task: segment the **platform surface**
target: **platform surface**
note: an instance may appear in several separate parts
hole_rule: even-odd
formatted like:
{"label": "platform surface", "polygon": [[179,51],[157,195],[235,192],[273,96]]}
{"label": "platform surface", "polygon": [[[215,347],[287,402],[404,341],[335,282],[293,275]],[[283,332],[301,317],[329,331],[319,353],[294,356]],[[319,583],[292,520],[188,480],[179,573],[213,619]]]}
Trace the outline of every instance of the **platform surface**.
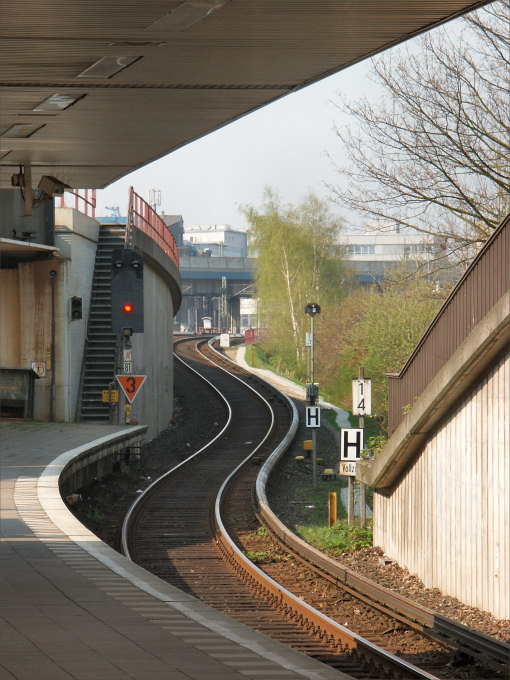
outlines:
{"label": "platform surface", "polygon": [[56,484],[58,465],[50,465],[55,459],[73,456],[76,448],[126,429],[118,426],[35,422],[0,422],[0,680],[247,680],[295,680],[305,678],[312,680],[339,680],[348,677],[270,639],[219,613],[145,571],[108,547],[77,522],[57,496]]}

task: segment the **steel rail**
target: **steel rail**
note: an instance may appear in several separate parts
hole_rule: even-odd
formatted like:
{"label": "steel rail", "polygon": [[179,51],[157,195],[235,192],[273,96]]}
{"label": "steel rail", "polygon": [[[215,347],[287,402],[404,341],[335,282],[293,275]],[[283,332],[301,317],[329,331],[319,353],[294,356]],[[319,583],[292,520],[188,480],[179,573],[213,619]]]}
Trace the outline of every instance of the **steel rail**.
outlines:
{"label": "steel rail", "polygon": [[256,483],[256,494],[260,516],[264,524],[289,548],[313,567],[318,567],[336,583],[364,596],[370,601],[375,601],[395,614],[417,624],[435,634],[452,639],[469,651],[483,653],[500,663],[508,663],[510,659],[510,645],[483,634],[414,602],[372,581],[341,565],[300,538],[281,522],[270,508],[266,493],[266,484],[273,469],[285,451],[277,449],[266,461],[259,472]]}
{"label": "steel rail", "polygon": [[[207,449],[219,438],[220,438],[229,426],[232,418],[232,411],[229,403],[222,393],[213,384],[174,353],[174,357],[203,380],[216,391],[227,407],[228,415],[227,422],[217,435],[197,451],[152,482],[135,500],[128,510],[124,518],[121,531],[121,545],[122,553],[129,559],[131,559],[129,548],[129,525],[136,509],[144,497],[158,484],[164,479],[173,474]],[[180,343],[186,340],[181,340]]]}
{"label": "steel rail", "polygon": [[[221,514],[226,492],[250,457],[237,466],[223,483],[216,498],[214,514],[219,538],[230,557],[249,579],[261,584],[268,594],[274,597],[300,620],[321,633],[341,641],[348,648],[354,650],[362,657],[370,657],[388,670],[398,668],[400,672],[406,672],[405,677],[426,680],[438,680],[437,677],[386,651],[328,617],[309,605],[282,586],[260,569],[243,554],[226,530]],[[285,437],[265,463],[257,478],[257,495],[259,491],[259,481],[262,477],[267,480],[267,474],[262,475],[271,460],[275,464],[290,445],[296,433],[299,419],[295,405],[286,395],[280,393],[290,404],[293,414],[293,421]],[[215,350],[212,346],[214,338],[209,341],[210,348],[220,356],[235,365],[229,358]],[[265,498],[265,485],[262,493]],[[249,387],[256,393],[255,388]]]}

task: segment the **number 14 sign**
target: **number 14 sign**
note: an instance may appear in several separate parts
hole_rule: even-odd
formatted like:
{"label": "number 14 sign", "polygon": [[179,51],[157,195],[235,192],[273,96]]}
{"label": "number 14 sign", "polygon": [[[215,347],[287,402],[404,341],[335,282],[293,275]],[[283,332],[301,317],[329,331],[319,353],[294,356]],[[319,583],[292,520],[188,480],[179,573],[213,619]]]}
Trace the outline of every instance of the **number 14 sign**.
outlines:
{"label": "number 14 sign", "polygon": [[116,378],[127,400],[131,403],[133,402],[140,388],[144,382],[147,376],[145,375],[115,375]]}
{"label": "number 14 sign", "polygon": [[352,382],[353,404],[353,415],[363,416],[367,415],[371,415],[371,379],[353,379]]}

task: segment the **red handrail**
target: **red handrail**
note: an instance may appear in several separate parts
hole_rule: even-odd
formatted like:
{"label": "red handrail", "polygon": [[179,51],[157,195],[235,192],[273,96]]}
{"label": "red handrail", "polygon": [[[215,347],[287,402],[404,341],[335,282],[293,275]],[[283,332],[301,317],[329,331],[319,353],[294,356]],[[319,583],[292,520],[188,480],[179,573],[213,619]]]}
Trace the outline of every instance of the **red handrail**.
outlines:
{"label": "red handrail", "polygon": [[126,227],[126,241],[129,245],[131,238],[131,229],[136,228],[148,235],[151,239],[155,241],[176,266],[179,267],[179,255],[176,242],[169,228],[152,207],[130,187],[129,194],[129,198],[128,215]]}
{"label": "red handrail", "polygon": [[[73,195],[75,197],[74,206],[75,210],[79,211],[88,216],[89,216],[89,206],[90,208],[90,217],[95,218],[96,200],[96,190],[82,189],[78,189],[74,191],[66,191],[65,193]],[[60,201],[60,208],[66,207],[65,202],[65,194],[62,194]],[[90,193],[90,199],[89,196],[89,191]]]}

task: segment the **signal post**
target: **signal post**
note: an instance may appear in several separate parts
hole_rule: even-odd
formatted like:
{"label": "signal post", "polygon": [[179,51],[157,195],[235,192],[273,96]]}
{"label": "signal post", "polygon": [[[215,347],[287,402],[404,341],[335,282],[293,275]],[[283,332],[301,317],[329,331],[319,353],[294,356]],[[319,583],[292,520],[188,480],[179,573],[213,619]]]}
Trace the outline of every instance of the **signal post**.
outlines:
{"label": "signal post", "polygon": [[135,251],[128,248],[119,248],[112,251],[111,274],[112,308],[112,332],[117,335],[119,348],[122,352],[122,372],[115,377],[126,399],[124,406],[124,418],[126,423],[130,423],[131,417],[132,404],[147,376],[133,375],[133,349],[131,340],[133,333],[144,333],[143,278],[143,257]]}
{"label": "signal post", "polygon": [[320,426],[320,408],[317,404],[319,397],[319,387],[314,380],[314,319],[315,315],[320,314],[320,306],[316,303],[310,303],[305,306],[305,313],[311,317],[310,353],[311,375],[311,382],[307,382],[306,395],[308,405],[306,409],[306,426],[312,428],[312,483],[315,488],[317,485],[317,471],[316,467],[317,461],[316,432],[316,428]]}

